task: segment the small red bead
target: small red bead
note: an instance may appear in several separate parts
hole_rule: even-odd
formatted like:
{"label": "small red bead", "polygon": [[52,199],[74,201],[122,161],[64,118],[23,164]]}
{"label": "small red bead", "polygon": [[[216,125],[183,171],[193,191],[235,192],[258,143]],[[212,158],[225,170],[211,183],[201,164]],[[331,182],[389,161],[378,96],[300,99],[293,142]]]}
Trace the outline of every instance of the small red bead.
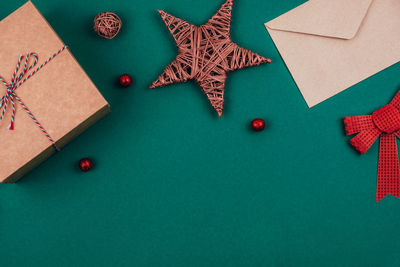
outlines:
{"label": "small red bead", "polygon": [[80,167],[81,171],[86,172],[91,170],[93,166],[93,164],[91,160],[92,159],[86,158],[84,158],[79,161],[79,169]]}
{"label": "small red bead", "polygon": [[127,87],[131,85],[132,83],[132,77],[128,74],[124,74],[119,77],[119,82],[121,86],[126,88]]}
{"label": "small red bead", "polygon": [[252,121],[251,126],[253,130],[259,132],[257,131],[261,131],[264,130],[266,125],[264,120],[262,119],[257,118]]}

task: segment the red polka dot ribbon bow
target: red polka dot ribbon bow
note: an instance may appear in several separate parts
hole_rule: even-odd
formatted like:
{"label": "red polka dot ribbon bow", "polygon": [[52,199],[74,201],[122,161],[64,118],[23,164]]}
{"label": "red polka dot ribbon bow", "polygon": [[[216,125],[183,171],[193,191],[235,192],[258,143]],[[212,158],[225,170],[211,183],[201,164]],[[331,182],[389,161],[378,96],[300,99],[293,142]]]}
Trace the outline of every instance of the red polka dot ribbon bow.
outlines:
{"label": "red polka dot ribbon bow", "polygon": [[[9,83],[2,77],[0,75],[0,82],[6,87],[6,91],[3,97],[0,98],[0,120],[3,120],[7,110],[9,103],[12,107],[11,120],[9,127],[10,130],[14,130],[14,125],[16,110],[16,104],[14,100],[18,102],[39,128],[57,150],[59,150],[57,147],[55,142],[39,122],[33,114],[23,102],[17,95],[15,91],[19,87],[30,78],[34,75],[55,57],[62,52],[68,47],[64,46],[50,57],[42,64],[28,74],[29,71],[35,67],[38,62],[38,55],[35,53],[30,53],[26,55],[20,55],[17,64],[16,68]],[[21,67],[21,63],[25,60],[24,65],[23,70]],[[31,58],[33,58],[33,63],[29,64]]]}
{"label": "red polka dot ribbon bow", "polygon": [[379,201],[389,194],[400,198],[400,174],[398,154],[397,150],[396,137],[400,138],[400,90],[391,102],[391,103],[383,107],[372,113],[372,115],[345,117],[344,122],[347,136],[358,133],[355,137],[351,139],[350,143],[362,154],[365,153],[380,135],[380,144],[378,166],[377,184],[376,201]]}

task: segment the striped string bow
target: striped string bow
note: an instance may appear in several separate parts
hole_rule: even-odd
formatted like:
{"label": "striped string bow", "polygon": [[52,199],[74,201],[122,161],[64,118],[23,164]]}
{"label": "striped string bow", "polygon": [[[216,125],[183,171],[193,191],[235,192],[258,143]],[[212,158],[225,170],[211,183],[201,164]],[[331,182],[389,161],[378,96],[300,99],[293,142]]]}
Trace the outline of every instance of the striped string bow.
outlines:
{"label": "striped string bow", "polygon": [[396,137],[400,138],[400,90],[390,103],[374,112],[370,115],[346,117],[344,118],[345,130],[347,135],[358,133],[355,137],[351,139],[350,143],[362,154],[365,154],[378,137],[380,137],[379,157],[378,164],[377,184],[376,201],[379,201],[389,194],[400,198],[400,172],[398,154],[396,141]]}
{"label": "striped string bow", "polygon": [[[19,87],[30,78],[34,75],[48,63],[54,58],[67,48],[67,46],[64,46],[50,57],[42,64],[28,74],[29,71],[34,68],[37,64],[39,59],[38,54],[33,52],[26,55],[21,54],[18,60],[16,68],[9,84],[4,78],[0,76],[0,80],[6,88],[6,91],[4,95],[0,100],[0,108],[1,112],[0,119],[2,121],[10,104],[12,108],[11,121],[9,126],[9,130],[14,130],[14,126],[16,110],[16,102],[18,102],[31,118],[56,149],[59,150],[57,147],[55,142],[47,132],[29,109],[17,95],[15,91]],[[25,60],[23,68],[21,71],[21,63]],[[31,59],[34,61],[30,64]]]}

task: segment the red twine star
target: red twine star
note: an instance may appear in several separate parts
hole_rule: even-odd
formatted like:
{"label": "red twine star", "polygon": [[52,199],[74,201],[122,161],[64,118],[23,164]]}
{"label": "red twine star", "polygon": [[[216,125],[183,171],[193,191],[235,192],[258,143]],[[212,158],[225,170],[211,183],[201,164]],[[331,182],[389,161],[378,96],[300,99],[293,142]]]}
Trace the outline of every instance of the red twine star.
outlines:
{"label": "red twine star", "polygon": [[396,140],[396,136],[400,139],[400,90],[391,102],[391,103],[377,110],[371,115],[347,117],[344,118],[345,129],[347,135],[358,133],[350,142],[361,154],[365,153],[380,135],[380,144],[378,166],[377,184],[376,201],[379,201],[389,194],[400,198],[400,172],[399,163]]}
{"label": "red twine star", "polygon": [[231,15],[233,0],[227,0],[217,12],[207,23],[200,26],[193,25],[183,20],[170,15],[163,11],[159,11],[161,16],[176,42],[179,52],[176,58],[153,83],[150,88],[155,88],[178,82],[185,82],[190,79],[194,79],[199,84],[220,117],[222,116],[223,110],[225,82],[228,72],[265,63],[271,63],[271,59],[265,58],[249,50],[240,47],[231,40],[230,33]]}

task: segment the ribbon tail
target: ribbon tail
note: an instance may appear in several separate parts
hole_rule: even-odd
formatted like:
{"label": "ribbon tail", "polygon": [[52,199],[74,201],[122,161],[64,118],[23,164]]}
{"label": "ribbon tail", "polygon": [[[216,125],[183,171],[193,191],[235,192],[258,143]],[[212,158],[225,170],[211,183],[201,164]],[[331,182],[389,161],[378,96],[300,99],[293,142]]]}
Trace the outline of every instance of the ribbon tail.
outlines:
{"label": "ribbon tail", "polygon": [[7,106],[9,99],[6,97],[3,102],[3,106],[0,117],[0,121],[3,120],[7,107]]}
{"label": "ribbon tail", "polygon": [[376,201],[378,202],[385,197],[390,194],[396,197],[400,198],[400,172],[399,163],[396,140],[396,134],[386,134],[384,133],[381,135],[380,142],[378,170],[377,184]]}
{"label": "ribbon tail", "polygon": [[376,128],[373,122],[372,117],[371,115],[364,115],[362,116],[357,116],[345,117],[344,120],[346,135],[350,135],[375,128]]}
{"label": "ribbon tail", "polygon": [[363,131],[350,140],[351,145],[352,145],[362,154],[366,153],[367,151],[379,136],[381,133],[380,129],[375,128],[374,129]]}

